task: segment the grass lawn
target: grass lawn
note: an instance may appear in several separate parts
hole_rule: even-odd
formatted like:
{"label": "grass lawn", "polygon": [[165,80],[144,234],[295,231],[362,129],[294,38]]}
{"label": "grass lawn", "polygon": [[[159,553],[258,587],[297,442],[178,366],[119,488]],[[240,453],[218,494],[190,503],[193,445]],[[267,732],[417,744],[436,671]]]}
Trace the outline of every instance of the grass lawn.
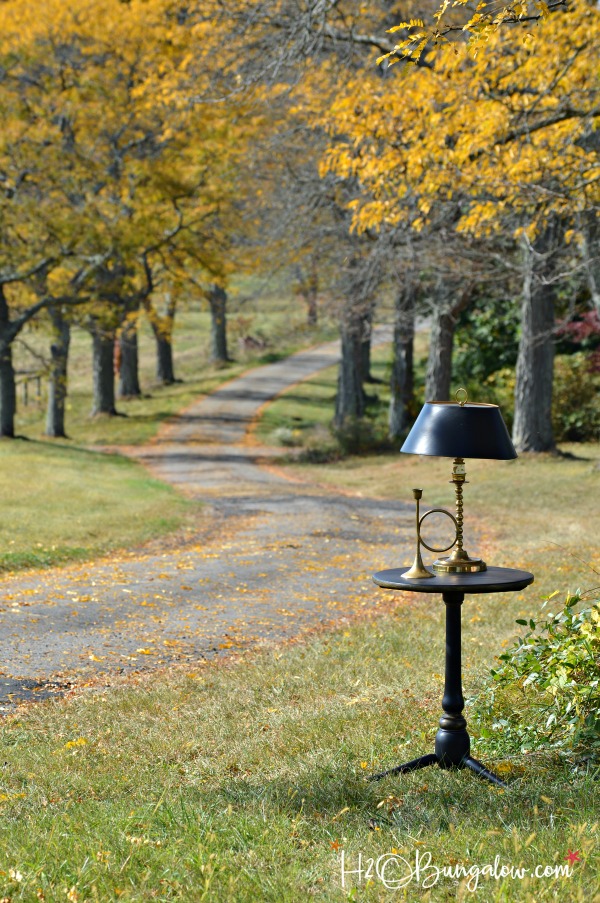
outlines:
{"label": "grass lawn", "polygon": [[[598,888],[597,853],[598,787],[595,777],[531,757],[493,764],[513,783],[507,792],[487,784],[467,772],[447,773],[436,768],[371,784],[364,780],[369,773],[431,749],[438,715],[441,675],[432,673],[444,656],[439,611],[421,600],[410,609],[251,660],[156,676],[132,686],[66,701],[41,704],[5,721],[1,732],[4,766],[0,796],[0,887],[5,897],[14,900],[181,900],[194,901],[403,900],[592,901]],[[437,868],[499,866],[526,868],[564,866],[568,850],[579,851],[570,876],[482,878],[472,894],[466,878],[438,877],[430,869],[402,889],[386,888],[381,879],[355,870],[391,853],[388,880],[405,877],[417,854]],[[430,890],[421,885],[430,876]]]}
{"label": "grass lawn", "polygon": [[169,486],[151,477],[143,467],[120,455],[109,455],[63,444],[35,441],[5,440],[0,443],[0,466],[4,475],[0,527],[0,571],[54,565],[70,560],[87,558],[119,548],[129,548],[177,527],[198,507],[183,498]]}
{"label": "grass lawn", "polygon": [[[365,776],[431,750],[440,711],[444,649],[442,606],[428,596],[391,594],[373,587],[373,612],[332,634],[321,633],[306,642],[186,670],[179,668],[67,699],[33,706],[5,719],[1,733],[4,766],[0,794],[0,893],[10,900],[242,901],[356,900],[377,901],[598,901],[598,773],[535,754],[484,760],[511,782],[508,791],[486,784],[468,772],[448,773],[435,768],[370,784]],[[523,457],[512,463],[468,462],[465,546],[493,563],[533,569],[537,583],[522,593],[467,597],[464,608],[463,679],[467,698],[485,685],[490,668],[518,629],[514,618],[535,615],[544,592],[598,586],[600,566],[595,540],[599,534],[597,446],[572,448],[578,458]],[[423,486],[427,505],[451,505],[448,462],[394,454],[319,466],[293,466],[296,475],[367,495],[409,500],[411,486]],[[570,850],[577,855],[566,875],[563,871]],[[374,568],[399,565],[402,561],[381,561]],[[412,876],[419,856],[422,872]]]}
{"label": "grass lawn", "polygon": [[[15,901],[268,901],[445,901],[479,900],[518,903],[600,901],[598,858],[598,773],[544,755],[480,756],[510,782],[508,791],[486,784],[468,772],[445,772],[435,768],[370,784],[365,776],[432,750],[442,696],[444,647],[442,606],[429,596],[386,592],[373,588],[373,609],[335,633],[318,632],[303,642],[202,665],[124,678],[68,698],[22,708],[3,720],[0,798],[0,899]],[[523,593],[466,597],[463,616],[463,680],[467,698],[485,685],[498,656],[516,634],[515,618],[535,616],[544,593],[600,585],[598,490],[600,453],[596,445],[566,448],[574,457],[524,456],[513,462],[467,462],[465,546],[493,563],[533,570],[537,582]],[[62,497],[65,511],[76,511],[73,471],[90,492],[113,479],[112,498],[123,497],[125,483],[149,504],[142,525],[160,513],[165,490],[123,459],[56,444],[0,444],[0,454],[18,447],[21,480],[40,480],[37,455],[52,456],[52,503],[46,518],[32,502],[28,513],[14,501],[2,548],[21,533],[19,554],[26,554],[27,525],[40,536],[41,552],[57,543],[58,527],[50,526]],[[369,496],[410,501],[412,486],[424,488],[424,504],[452,506],[448,461],[391,454],[358,458],[324,466],[293,465],[294,476]],[[259,431],[306,420],[297,405]],[[313,424],[324,423],[325,400],[314,405]],[[59,528],[64,546],[71,546],[68,516]],[[97,517],[115,517],[98,498]],[[475,756],[478,752],[477,723],[471,720]],[[306,385],[289,393],[303,399]],[[326,375],[322,398],[332,391]],[[382,568],[404,563],[382,560]],[[467,721],[474,704],[467,699]],[[98,523],[99,537],[109,529]]]}

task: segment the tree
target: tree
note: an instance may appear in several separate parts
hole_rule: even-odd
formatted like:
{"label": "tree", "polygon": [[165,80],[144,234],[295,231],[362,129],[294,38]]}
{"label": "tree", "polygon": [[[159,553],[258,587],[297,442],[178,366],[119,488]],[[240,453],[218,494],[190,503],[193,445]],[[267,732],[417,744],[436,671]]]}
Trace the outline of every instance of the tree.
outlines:
{"label": "tree", "polygon": [[415,315],[419,294],[419,281],[413,270],[407,267],[404,271],[403,282],[396,294],[394,317],[394,329],[392,347],[392,362],[390,382],[390,403],[388,415],[388,434],[390,439],[395,440],[404,435],[410,422],[414,390],[414,374],[413,370]]}
{"label": "tree", "polygon": [[[364,194],[354,206],[354,225],[361,230],[403,225],[422,236],[435,231],[442,207],[455,207],[454,232],[482,239],[512,233],[515,254],[524,235],[535,248],[553,222],[567,229],[590,215],[595,222],[598,199],[598,155],[595,143],[587,140],[597,121],[599,83],[594,59],[599,35],[600,13],[583,2],[575,2],[570,13],[552,15],[540,25],[535,43],[509,30],[490,34],[488,52],[474,58],[458,45],[440,49],[428,58],[429,66],[407,67],[393,80],[351,83],[333,107],[332,128],[336,136],[328,155],[327,167],[359,178]],[[535,359],[523,347],[515,403],[524,410],[517,416],[517,424],[534,415],[530,395],[518,387],[521,380],[536,380]],[[525,447],[539,451],[553,446],[546,430],[527,428],[514,438],[539,436]],[[534,330],[539,319],[531,315],[531,306],[541,293],[523,290],[524,319]],[[545,319],[542,332],[530,337],[529,348],[553,341]],[[543,381],[544,402],[539,409],[548,412],[552,388],[548,366]],[[541,283],[558,278],[553,267],[554,275],[536,273]],[[542,250],[537,257],[550,263],[550,256]]]}
{"label": "tree", "polygon": [[[11,226],[5,243],[18,246],[26,269],[44,254],[58,261],[69,255],[85,271],[94,306],[84,318],[92,330],[95,359],[96,412],[114,413],[114,395],[109,376],[109,345],[120,335],[122,393],[128,395],[139,392],[136,349],[137,313],[142,305],[151,310],[151,294],[166,285],[185,285],[188,274],[197,281],[203,273],[212,280],[227,270],[227,241],[222,241],[236,192],[235,165],[244,149],[249,122],[239,101],[224,106],[206,100],[221,80],[218,68],[206,65],[222,34],[210,19],[208,4],[197,14],[188,13],[170,0],[135,2],[76,0],[68,5],[51,0],[40,10],[28,0],[16,0],[0,9],[0,23],[4,35],[0,89],[5,128],[0,139],[0,169],[5,189],[4,206]],[[162,330],[162,343],[171,337]]]}
{"label": "tree", "polygon": [[522,293],[519,348],[516,369],[515,410],[513,429],[513,441],[517,449],[523,451],[553,451],[555,446],[552,425],[552,393],[554,354],[555,312],[555,286],[549,277],[556,255],[556,235],[549,225],[541,240],[533,245],[524,235],[522,239],[523,269],[524,275]]}
{"label": "tree", "polygon": [[[450,0],[443,0],[437,10],[426,20],[419,18],[401,22],[388,30],[393,33],[401,33],[392,50],[385,53],[379,60],[388,60],[392,63],[399,61],[410,61],[419,63],[427,50],[449,40],[457,34],[461,37],[468,35],[470,52],[485,52],[486,46],[498,31],[514,26],[530,28],[543,23],[553,14],[573,7],[567,0],[534,0],[503,5],[480,3],[473,9],[469,7],[469,0],[456,0],[451,5]],[[463,14],[461,8],[467,8]]]}
{"label": "tree", "polygon": [[68,380],[68,361],[71,332],[71,324],[66,309],[57,304],[49,306],[48,311],[52,326],[52,336],[50,348],[51,358],[48,391],[48,397],[45,435],[56,438],[66,438],[65,423],[65,415]]}
{"label": "tree", "polygon": [[0,436],[12,438],[15,434],[16,395],[15,376],[12,354],[13,343],[26,325],[45,309],[52,309],[56,304],[65,303],[67,299],[58,299],[48,294],[37,297],[31,282],[39,284],[38,276],[49,267],[49,261],[42,261],[30,271],[17,271],[0,273]]}

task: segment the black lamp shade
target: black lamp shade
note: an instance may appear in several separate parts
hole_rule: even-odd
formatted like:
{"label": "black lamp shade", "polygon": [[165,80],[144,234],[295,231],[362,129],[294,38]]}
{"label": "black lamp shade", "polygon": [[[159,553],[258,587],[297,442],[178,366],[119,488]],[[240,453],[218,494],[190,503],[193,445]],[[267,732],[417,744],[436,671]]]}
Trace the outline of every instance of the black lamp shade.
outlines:
{"label": "black lamp shade", "polygon": [[400,451],[406,453],[457,458],[475,458],[505,460],[517,458],[516,452],[498,406],[486,404],[443,402],[427,402],[423,407]]}

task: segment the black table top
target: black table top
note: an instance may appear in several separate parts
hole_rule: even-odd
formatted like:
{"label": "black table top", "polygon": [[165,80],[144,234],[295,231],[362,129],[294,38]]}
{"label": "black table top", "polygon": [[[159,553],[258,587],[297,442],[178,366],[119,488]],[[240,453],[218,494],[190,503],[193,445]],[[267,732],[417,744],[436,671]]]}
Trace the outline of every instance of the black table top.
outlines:
{"label": "black table top", "polygon": [[376,584],[385,588],[428,593],[453,592],[471,594],[500,592],[523,589],[534,581],[534,575],[529,572],[511,568],[489,567],[484,571],[476,573],[435,575],[431,578],[405,579],[403,575],[410,568],[404,567],[380,571],[373,575],[373,579]]}

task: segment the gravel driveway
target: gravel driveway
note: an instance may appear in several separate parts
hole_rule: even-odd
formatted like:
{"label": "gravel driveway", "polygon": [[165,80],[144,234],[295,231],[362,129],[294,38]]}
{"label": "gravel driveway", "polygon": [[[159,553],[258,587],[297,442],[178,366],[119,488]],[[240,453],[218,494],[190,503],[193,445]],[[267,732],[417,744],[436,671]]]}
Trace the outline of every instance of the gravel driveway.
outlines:
{"label": "gravel driveway", "polygon": [[413,516],[412,505],[340,494],[288,479],[276,465],[277,451],[247,442],[247,430],[260,407],[284,389],[338,361],[339,343],[331,343],[247,373],[194,404],[163,428],[154,442],[136,451],[136,456],[157,476],[205,503],[200,528],[174,548],[168,537],[162,546],[154,542],[153,551],[136,550],[91,563],[4,578],[0,583],[0,705],[6,709],[20,699],[41,698],[104,675],[108,684],[112,673],[163,666],[171,661],[206,659],[227,651],[291,637],[324,622],[334,624],[381,599],[370,578],[372,571],[401,564],[410,557]]}

